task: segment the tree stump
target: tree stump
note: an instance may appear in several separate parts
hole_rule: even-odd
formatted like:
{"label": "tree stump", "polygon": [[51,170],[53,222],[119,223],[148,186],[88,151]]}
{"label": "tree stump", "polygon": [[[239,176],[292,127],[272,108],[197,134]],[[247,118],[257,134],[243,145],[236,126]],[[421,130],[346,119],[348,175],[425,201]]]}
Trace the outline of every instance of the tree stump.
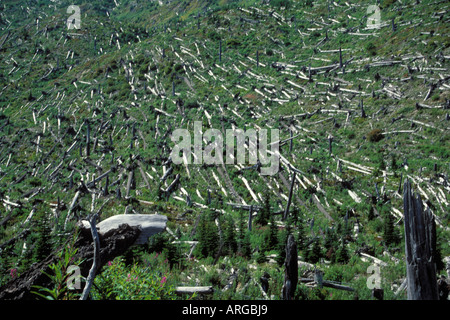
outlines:
{"label": "tree stump", "polygon": [[284,284],[282,290],[282,296],[284,300],[293,300],[298,281],[298,261],[297,246],[293,235],[289,234],[287,241],[286,248],[286,257],[284,265],[285,265],[285,275]]}
{"label": "tree stump", "polygon": [[373,297],[378,300],[383,300],[384,298],[384,290],[380,288],[375,288],[373,289],[372,290],[372,297]]}
{"label": "tree stump", "polygon": [[438,295],[436,273],[436,268],[434,259],[434,255],[436,248],[436,230],[435,221],[433,216],[428,209],[424,212],[420,195],[413,195],[411,191],[411,185],[408,179],[404,185],[404,216],[405,238],[405,249],[407,273],[407,296],[408,300],[438,300]]}

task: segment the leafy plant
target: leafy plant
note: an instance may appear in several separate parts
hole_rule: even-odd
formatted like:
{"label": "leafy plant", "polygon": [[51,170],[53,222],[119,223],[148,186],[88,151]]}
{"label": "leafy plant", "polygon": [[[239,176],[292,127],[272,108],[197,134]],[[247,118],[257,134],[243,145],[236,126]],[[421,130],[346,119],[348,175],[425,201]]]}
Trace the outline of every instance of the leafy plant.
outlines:
{"label": "leafy plant", "polygon": [[174,286],[170,282],[171,275],[169,271],[170,267],[167,260],[164,255],[154,254],[149,257],[146,268],[136,262],[127,267],[123,259],[119,257],[110,262],[103,268],[103,272],[96,277],[94,281],[94,286],[92,290],[93,299],[137,300],[172,300],[176,298]]}
{"label": "leafy plant", "polygon": [[68,280],[71,275],[70,270],[70,266],[77,266],[82,262],[73,260],[78,249],[73,246],[73,244],[69,244],[59,253],[57,262],[49,265],[49,272],[43,272],[51,281],[54,287],[48,288],[41,286],[32,286],[39,291],[33,291],[31,292],[42,298],[48,300],[73,300],[79,298],[79,293],[73,291],[68,286]]}

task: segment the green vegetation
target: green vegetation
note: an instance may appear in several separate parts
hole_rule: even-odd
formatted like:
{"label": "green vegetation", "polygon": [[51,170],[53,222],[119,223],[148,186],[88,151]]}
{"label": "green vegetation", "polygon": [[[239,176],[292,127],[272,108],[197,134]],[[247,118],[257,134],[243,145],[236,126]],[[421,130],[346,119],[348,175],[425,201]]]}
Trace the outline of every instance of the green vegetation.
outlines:
{"label": "green vegetation", "polygon": [[[267,297],[281,300],[287,237],[293,233],[299,252],[299,278],[311,278],[313,269],[323,270],[323,279],[352,287],[355,292],[298,284],[295,300],[374,299],[366,284],[370,262],[361,252],[382,260],[382,285],[385,300],[406,299],[405,292],[394,294],[405,277],[402,185],[407,177],[436,217],[438,238],[436,256],[439,273],[444,271],[443,258],[450,256],[449,175],[450,154],[448,68],[450,26],[445,18],[448,7],[442,1],[424,0],[419,2],[380,1],[382,28],[366,30],[368,1],[219,0],[215,1],[118,1],[63,2],[19,0],[0,4],[0,285],[4,285],[56,251],[74,236],[77,222],[105,203],[100,220],[122,213],[166,214],[168,231],[152,237],[147,244],[130,250],[102,267],[97,274],[90,298],[99,299],[261,299],[260,278],[269,274]],[[202,121],[203,134],[207,129],[279,129],[283,160],[275,176],[263,176],[249,164],[172,164],[168,158],[175,144],[170,137],[176,128],[188,129],[193,140],[194,121]],[[78,294],[64,287],[71,253],[64,251],[48,275],[56,285],[50,288],[34,287],[38,299],[78,299]],[[213,286],[214,294],[207,296],[174,294],[177,286]],[[67,30],[67,8],[71,3],[81,7],[81,29]],[[298,171],[288,218],[283,220],[293,169]],[[256,206],[249,227],[249,211],[231,204]],[[171,193],[166,191],[179,174],[180,180]],[[236,275],[230,289],[226,290],[232,271]],[[86,118],[90,124],[90,142],[87,138]],[[108,178],[94,180],[108,171]],[[78,190],[80,195],[70,208]]]}

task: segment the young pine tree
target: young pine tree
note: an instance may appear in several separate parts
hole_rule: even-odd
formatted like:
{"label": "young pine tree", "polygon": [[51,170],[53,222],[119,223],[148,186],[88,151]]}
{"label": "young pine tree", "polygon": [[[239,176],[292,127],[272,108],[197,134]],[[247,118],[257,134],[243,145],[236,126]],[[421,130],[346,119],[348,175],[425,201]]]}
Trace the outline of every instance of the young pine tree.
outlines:
{"label": "young pine tree", "polygon": [[239,219],[238,224],[239,228],[238,239],[238,254],[244,257],[249,258],[251,257],[252,253],[250,237],[250,232],[246,226],[246,220],[244,217],[243,211],[241,210],[240,209],[239,215]]}
{"label": "young pine tree", "polygon": [[316,237],[312,239],[312,243],[310,245],[307,249],[305,255],[305,259],[306,261],[314,264],[314,263],[318,263],[323,256],[320,244],[320,239]]}
{"label": "young pine tree", "polygon": [[297,240],[297,246],[299,251],[302,252],[303,255],[305,255],[306,251],[306,243],[307,239],[306,232],[306,228],[304,222],[303,223],[302,219],[299,219],[297,223],[297,235],[298,233]]}
{"label": "young pine tree", "polygon": [[256,217],[255,222],[263,226],[267,225],[269,218],[271,214],[270,201],[270,194],[268,189],[265,190],[263,197],[263,206],[261,210],[258,213]]}
{"label": "young pine tree", "polygon": [[291,217],[291,225],[295,226],[298,223],[300,214],[300,209],[296,206],[294,206],[292,210]]}
{"label": "young pine tree", "polygon": [[219,236],[218,229],[214,221],[214,216],[211,214],[205,214],[201,216],[200,221],[198,227],[198,240],[199,242],[196,248],[196,255],[203,257],[214,256],[218,248],[219,240]]}
{"label": "young pine tree", "polygon": [[251,246],[250,237],[250,233],[248,230],[244,235],[240,242],[240,245],[239,252],[242,256],[246,258],[250,258],[252,253]]}
{"label": "young pine tree", "polygon": [[267,251],[274,250],[277,248],[278,244],[278,231],[277,227],[275,223],[274,215],[270,215],[269,219],[270,223],[270,225],[269,229],[266,233],[264,239],[265,245],[264,250]]}
{"label": "young pine tree", "polygon": [[326,229],[325,235],[324,246],[325,252],[325,257],[333,263],[334,262],[335,262],[336,253],[336,249],[338,246],[338,239],[334,229]]}
{"label": "young pine tree", "polygon": [[236,238],[235,225],[233,219],[230,214],[225,218],[224,231],[224,247],[225,251],[229,254],[233,254],[237,252],[238,244]]}
{"label": "young pine tree", "polygon": [[384,215],[383,236],[383,238],[387,247],[395,246],[399,244],[400,240],[400,236],[398,232],[395,227],[395,223],[394,216],[388,212],[387,211]]}
{"label": "young pine tree", "polygon": [[171,242],[168,242],[166,247],[164,248],[162,252],[166,255],[167,259],[168,260],[170,269],[171,269],[176,265],[180,265],[180,264],[183,260],[182,261],[182,256],[179,249],[176,245]]}
{"label": "young pine tree", "polygon": [[53,248],[52,244],[51,231],[52,231],[45,211],[41,211],[36,212],[37,225],[36,234],[37,238],[35,244],[33,255],[34,262],[39,262],[46,258],[47,256],[51,254]]}
{"label": "young pine tree", "polygon": [[279,266],[282,266],[285,261],[286,257],[286,246],[288,237],[290,233],[290,230],[286,229],[280,233],[278,243],[278,253],[276,259],[277,262]]}
{"label": "young pine tree", "polygon": [[336,262],[338,263],[345,264],[349,262],[350,257],[346,246],[344,240],[341,240],[341,242],[338,249],[336,253]]}

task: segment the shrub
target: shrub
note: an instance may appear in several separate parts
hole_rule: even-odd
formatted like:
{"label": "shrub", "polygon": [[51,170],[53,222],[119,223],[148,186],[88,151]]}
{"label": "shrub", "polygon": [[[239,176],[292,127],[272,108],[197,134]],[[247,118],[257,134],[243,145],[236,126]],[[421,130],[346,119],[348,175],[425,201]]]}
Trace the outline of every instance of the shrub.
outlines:
{"label": "shrub", "polygon": [[395,226],[395,223],[394,216],[388,212],[386,212],[385,214],[384,212],[383,234],[383,238],[385,242],[386,246],[395,246],[399,244],[401,240],[400,234],[399,233]]}
{"label": "shrub", "polygon": [[180,64],[178,63],[174,65],[174,70],[177,72],[185,71],[183,69],[183,66]]}
{"label": "shrub", "polygon": [[226,43],[227,47],[232,48],[237,48],[241,46],[241,42],[239,40],[235,39],[228,39]]}
{"label": "shrub", "polygon": [[[63,250],[59,252],[57,261],[49,266],[50,272],[44,272],[44,274],[50,278],[53,286],[52,288],[47,288],[37,285],[32,286],[33,289],[31,292],[44,299],[49,300],[74,300],[78,299],[78,293],[71,291],[68,284],[69,284],[71,276],[70,267],[79,265],[82,261],[75,261],[74,259],[77,249],[72,244],[68,244]],[[33,290],[37,289],[37,291]]]}
{"label": "shrub", "polygon": [[342,241],[336,253],[336,262],[340,263],[345,264],[349,261],[350,257],[344,241]]}
{"label": "shrub", "polygon": [[377,54],[376,50],[376,46],[371,42],[368,42],[365,48],[370,55],[375,56]]}
{"label": "shrub", "polygon": [[320,241],[318,238],[314,238],[313,240],[312,238],[312,244],[307,248],[305,254],[304,252],[304,257],[306,261],[314,264],[319,262],[321,257],[323,257],[322,252],[321,246],[320,245]]}
{"label": "shrub", "polygon": [[198,227],[198,240],[199,242],[195,250],[196,256],[203,257],[214,256],[217,251],[219,242],[219,236],[218,229],[214,221],[214,218],[212,214],[209,214],[207,217],[204,213],[200,219]]}
{"label": "shrub", "polygon": [[224,233],[224,246],[226,251],[230,254],[236,253],[238,245],[236,237],[235,226],[233,219],[230,214],[225,218]]}
{"label": "shrub", "polygon": [[194,109],[199,107],[199,105],[197,101],[191,100],[193,101],[190,101],[186,102],[185,107],[187,109]]}
{"label": "shrub", "polygon": [[257,216],[255,220],[255,222],[263,226],[267,225],[270,215],[270,196],[269,189],[265,189],[267,190],[264,192],[264,196],[263,208],[259,211]]}
{"label": "shrub", "polygon": [[136,264],[127,267],[123,259],[119,257],[114,260],[109,262],[104,268],[103,272],[95,278],[92,294],[94,299],[138,300],[158,300],[163,299],[168,300],[172,300],[176,298],[175,289],[170,283],[170,274],[167,273],[169,268],[167,260],[163,255],[155,255],[151,257],[153,261],[149,261],[147,268]]}
{"label": "shrub", "polygon": [[287,9],[288,8],[290,7],[291,3],[289,0],[272,0],[271,3],[274,7],[278,7],[279,8],[283,7]]}
{"label": "shrub", "polygon": [[383,139],[383,137],[381,129],[374,129],[368,133],[368,140],[371,142],[377,142]]}

